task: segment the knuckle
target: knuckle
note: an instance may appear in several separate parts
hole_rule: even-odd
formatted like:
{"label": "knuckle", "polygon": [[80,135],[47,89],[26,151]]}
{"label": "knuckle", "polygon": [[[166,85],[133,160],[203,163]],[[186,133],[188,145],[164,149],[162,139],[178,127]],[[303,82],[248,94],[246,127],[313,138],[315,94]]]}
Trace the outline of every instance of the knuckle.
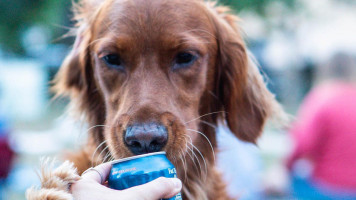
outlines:
{"label": "knuckle", "polygon": [[160,177],[156,179],[156,182],[161,184],[165,184],[169,182],[167,179],[168,178],[162,177]]}
{"label": "knuckle", "polygon": [[91,184],[92,181],[90,180],[81,179],[77,181],[72,184],[71,187],[72,190],[76,190],[81,189],[86,187],[90,184]]}
{"label": "knuckle", "polygon": [[73,183],[72,184],[70,187],[70,188],[72,191],[76,191],[80,188],[82,184],[82,180],[78,180],[80,181],[77,181]]}
{"label": "knuckle", "polygon": [[147,197],[147,193],[145,193],[141,191],[135,191],[135,193],[129,192],[124,190],[124,191],[121,192],[121,195],[122,199],[133,200],[152,200]]}
{"label": "knuckle", "polygon": [[163,177],[159,177],[157,180],[157,183],[165,187],[167,187],[171,188],[173,185],[172,181],[171,181],[167,178]]}

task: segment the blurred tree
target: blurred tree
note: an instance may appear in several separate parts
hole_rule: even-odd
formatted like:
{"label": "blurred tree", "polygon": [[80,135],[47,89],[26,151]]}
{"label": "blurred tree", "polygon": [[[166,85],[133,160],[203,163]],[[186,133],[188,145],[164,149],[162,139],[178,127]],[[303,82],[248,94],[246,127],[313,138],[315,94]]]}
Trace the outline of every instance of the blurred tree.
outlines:
{"label": "blurred tree", "polygon": [[10,50],[16,53],[23,53],[23,49],[21,45],[21,34],[29,27],[33,25],[42,25],[48,27],[52,38],[58,37],[66,31],[62,28],[57,27],[69,22],[67,22],[68,16],[65,15],[72,1],[54,0],[1,0],[0,3],[0,25],[0,43],[5,50]]}
{"label": "blurred tree", "polygon": [[[0,45],[7,50],[17,53],[23,53],[23,48],[21,45],[21,36],[26,29],[34,25],[43,25],[49,29],[51,39],[56,39],[62,35],[67,31],[59,26],[64,26],[69,24],[70,14],[69,9],[71,5],[71,0],[0,0],[0,26]],[[223,4],[229,5],[238,12],[242,10],[252,10],[262,15],[266,14],[264,9],[270,2],[279,1],[285,3],[290,6],[294,5],[295,0],[220,0],[219,2]]]}
{"label": "blurred tree", "polygon": [[295,4],[296,0],[219,0],[219,3],[227,5],[229,5],[234,9],[239,12],[243,10],[248,10],[253,11],[261,15],[265,15],[265,9],[267,5],[273,2],[277,2],[275,1],[281,2],[285,4],[290,7],[293,7]]}

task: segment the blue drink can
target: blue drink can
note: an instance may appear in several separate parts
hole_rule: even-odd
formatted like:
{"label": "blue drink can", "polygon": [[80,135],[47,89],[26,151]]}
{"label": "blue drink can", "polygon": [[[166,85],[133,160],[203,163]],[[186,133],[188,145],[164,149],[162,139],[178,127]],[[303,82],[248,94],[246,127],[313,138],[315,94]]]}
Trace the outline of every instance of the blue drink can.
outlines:
{"label": "blue drink can", "polygon": [[[160,177],[175,178],[177,177],[176,169],[174,165],[167,159],[165,152],[156,152],[147,154],[135,156],[117,160],[112,162],[112,168],[110,172],[108,181],[109,187],[113,189],[122,190],[147,183]],[[175,196],[166,200],[183,200],[180,193]]]}

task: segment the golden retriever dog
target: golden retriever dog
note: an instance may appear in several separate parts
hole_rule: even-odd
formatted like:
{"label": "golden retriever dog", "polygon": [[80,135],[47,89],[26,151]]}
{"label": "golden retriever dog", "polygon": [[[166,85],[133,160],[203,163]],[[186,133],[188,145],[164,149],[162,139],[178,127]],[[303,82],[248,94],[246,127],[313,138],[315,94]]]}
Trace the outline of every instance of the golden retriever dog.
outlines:
{"label": "golden retriever dog", "polygon": [[42,170],[42,189],[30,189],[27,194],[29,199],[46,199],[71,198],[67,185],[79,178],[76,171],[80,174],[94,163],[99,163],[145,153],[160,151],[165,151],[167,156],[176,167],[178,175],[183,182],[182,199],[209,199],[213,200],[230,199],[226,191],[224,183],[215,165],[215,153],[218,149],[215,128],[219,123],[224,124],[241,140],[255,143],[262,131],[267,118],[282,112],[274,97],[267,89],[258,68],[251,62],[237,23],[238,18],[230,13],[229,9],[204,0],[83,0],[74,6],[76,25],[75,31],[76,41],[71,52],[66,58],[55,79],[54,89],[57,95],[69,96],[73,106],[84,118],[90,129],[87,143],[82,150],[68,157],[73,164],[66,162],[65,166],[54,171]]}

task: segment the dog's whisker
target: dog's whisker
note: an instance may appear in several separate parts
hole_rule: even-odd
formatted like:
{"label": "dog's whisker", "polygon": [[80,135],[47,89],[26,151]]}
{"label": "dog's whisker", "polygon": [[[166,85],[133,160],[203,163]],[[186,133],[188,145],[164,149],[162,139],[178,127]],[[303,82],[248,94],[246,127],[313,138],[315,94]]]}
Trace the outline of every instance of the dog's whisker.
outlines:
{"label": "dog's whisker", "polygon": [[184,182],[186,182],[187,174],[187,165],[184,152],[182,149],[180,152],[179,152],[183,167],[184,175]]}
{"label": "dog's whisker", "polygon": [[182,155],[184,162],[184,169],[185,175],[184,182],[186,182],[187,178],[187,173],[188,167],[184,152],[182,154],[184,155]]}
{"label": "dog's whisker", "polygon": [[110,162],[111,162],[115,160],[116,159],[112,156],[114,155],[110,155],[110,160],[107,161]]}
{"label": "dog's whisker", "polygon": [[86,132],[89,132],[91,129],[99,127],[111,127],[107,125],[95,125],[91,127],[86,130]]}
{"label": "dog's whisker", "polygon": [[208,142],[211,148],[213,154],[214,164],[215,162],[215,152],[211,143],[207,136],[203,133],[199,131],[192,129],[188,129],[186,130],[192,131],[198,133],[204,137]]}
{"label": "dog's whisker", "polygon": [[[191,148],[187,145],[189,144],[188,141],[189,140],[186,140],[187,153],[188,155],[191,159],[193,163],[195,168],[197,171],[198,173],[199,169],[196,164],[195,159],[193,157],[193,152],[192,148]],[[190,136],[187,135],[191,141],[193,140],[191,139]],[[186,138],[187,139],[187,136]]]}
{"label": "dog's whisker", "polygon": [[[189,148],[191,152],[191,156],[190,156],[196,168],[197,172],[200,172],[200,177],[201,179],[203,175],[202,174],[202,167],[200,163],[200,161],[198,157],[194,152],[194,148],[190,147],[187,148]],[[197,167],[196,162],[197,160],[198,165]]]}
{"label": "dog's whisker", "polygon": [[[192,144],[193,142],[192,138],[188,135],[185,136],[188,136],[186,137],[190,139],[190,143],[187,139],[186,141],[186,145],[189,150],[191,150],[192,156],[193,154],[193,152],[191,148],[190,149],[188,144]],[[188,150],[187,152],[189,152]]]}
{"label": "dog's whisker", "polygon": [[99,165],[98,164],[98,160],[100,160],[101,159],[102,161],[101,157],[102,153],[106,151],[107,148],[108,150],[109,146],[107,146],[103,149],[102,150],[98,156],[98,158],[95,163],[95,166]]}
{"label": "dog's whisker", "polygon": [[95,150],[92,155],[91,164],[93,168],[94,157],[96,153],[101,146],[107,142],[105,139],[103,142],[99,144]]}
{"label": "dog's whisker", "polygon": [[89,132],[90,131],[95,128],[101,127],[105,127],[103,128],[108,127],[110,128],[111,127],[107,125],[103,125],[99,124],[101,125],[95,125],[90,127],[85,130],[85,133],[84,131],[80,131],[80,132],[77,137],[78,141],[83,133],[84,133],[88,134]]}
{"label": "dog's whisker", "polygon": [[[196,166],[195,162],[195,158],[194,160],[193,155],[196,159],[197,158],[196,154],[194,152],[194,148],[190,148],[189,145],[187,145],[187,147],[191,152],[192,158],[191,156],[193,163],[194,161],[194,163]],[[190,145],[193,146],[193,142],[192,138],[188,135],[187,135],[190,140],[191,141],[186,144],[192,144]],[[200,162],[198,158],[197,160],[199,163],[200,166]]]}
{"label": "dog's whisker", "polygon": [[217,128],[217,126],[209,122],[202,120],[200,120],[200,122],[209,126],[215,129]]}
{"label": "dog's whisker", "polygon": [[[207,166],[206,161],[204,157],[200,151],[193,143],[192,139],[188,134],[189,140],[190,138],[190,143],[192,147],[192,151],[197,150],[201,157],[202,157],[205,167],[205,180],[207,176]],[[198,158],[197,157],[196,155],[196,157],[198,159],[199,165],[200,163],[200,162]],[[202,174],[202,171],[201,172]]]}
{"label": "dog's whisker", "polygon": [[[191,151],[193,157],[194,155],[194,159],[195,158],[194,160],[192,157],[192,159],[195,165],[195,159],[197,160],[198,161],[199,169],[198,171],[200,171],[200,177],[204,176],[201,174],[203,173],[202,168],[200,161],[200,160],[196,154],[194,152],[195,148],[193,147],[195,147],[192,142],[189,142],[189,144],[190,144],[192,148],[191,148],[188,146],[187,145],[188,149],[192,150]],[[205,159],[204,162],[205,164]]]}
{"label": "dog's whisker", "polygon": [[184,161],[182,157],[182,152],[181,151],[177,151],[178,156],[179,160],[182,164],[183,168],[183,171],[185,174]]}
{"label": "dog's whisker", "polygon": [[111,152],[109,151],[108,151],[105,156],[102,162],[103,163],[105,163],[107,159],[111,156]]}
{"label": "dog's whisker", "polygon": [[208,172],[207,169],[208,171],[207,166],[207,164],[205,159],[201,152],[200,151],[196,146],[192,144],[192,146],[200,155],[203,160],[205,167],[205,175],[204,180],[206,180]]}
{"label": "dog's whisker", "polygon": [[194,119],[188,121],[183,124],[187,124],[194,121],[199,119],[205,116],[212,115],[213,114],[224,113],[228,113],[225,111],[215,111],[217,112],[213,112],[202,115]]}

